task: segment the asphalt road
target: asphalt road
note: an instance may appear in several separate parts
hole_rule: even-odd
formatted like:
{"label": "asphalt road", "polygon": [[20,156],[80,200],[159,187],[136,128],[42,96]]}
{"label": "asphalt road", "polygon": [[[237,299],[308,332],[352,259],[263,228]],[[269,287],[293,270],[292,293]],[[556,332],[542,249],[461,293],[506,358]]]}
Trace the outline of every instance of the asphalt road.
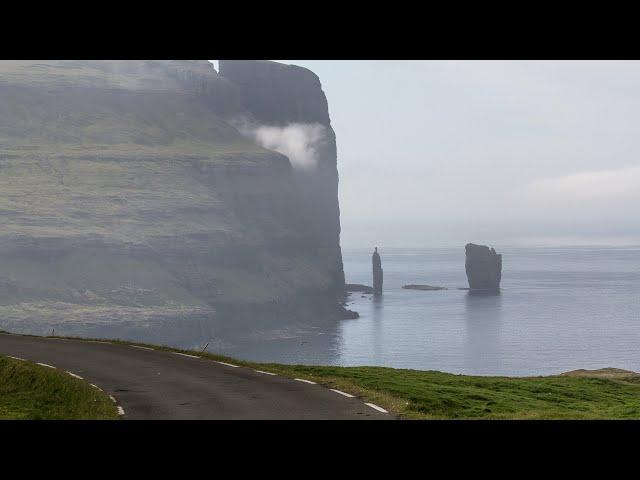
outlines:
{"label": "asphalt road", "polygon": [[16,357],[53,366],[68,371],[101,388],[115,399],[124,412],[123,419],[296,419],[369,420],[394,418],[364,403],[363,399],[347,397],[325,387],[279,376],[270,375],[242,367],[236,368],[206,359],[124,345],[52,338],[20,336],[0,333],[0,354]]}

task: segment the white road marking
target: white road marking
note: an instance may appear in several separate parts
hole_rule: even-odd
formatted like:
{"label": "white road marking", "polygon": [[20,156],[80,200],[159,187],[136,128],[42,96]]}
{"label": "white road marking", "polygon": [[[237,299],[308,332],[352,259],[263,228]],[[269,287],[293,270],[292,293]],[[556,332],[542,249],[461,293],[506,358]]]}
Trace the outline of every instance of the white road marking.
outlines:
{"label": "white road marking", "polygon": [[294,379],[297,381],[302,382],[310,384],[314,384],[314,385],[317,383],[309,380],[302,379],[296,378]]}
{"label": "white road marking", "polygon": [[118,415],[122,416],[126,414],[125,413],[124,409],[120,406],[117,407]]}
{"label": "white road marking", "polygon": [[256,372],[268,375],[272,375],[273,376],[277,375],[277,374],[270,372],[263,371],[259,370],[255,370]]}
{"label": "white road marking", "polygon": [[135,348],[149,350],[154,350],[153,348],[149,347],[142,346],[136,345],[132,345],[130,346]]}
{"label": "white road marking", "polygon": [[365,401],[365,405],[366,405],[382,413],[388,414],[388,411],[372,403],[366,403]]}
{"label": "white road marking", "polygon": [[66,372],[66,373],[73,377],[78,379],[83,380],[83,377],[80,376],[71,372],[67,371]]}
{"label": "white road marking", "polygon": [[43,363],[38,362],[37,365],[43,366],[49,368],[55,369],[56,367]]}
{"label": "white road marking", "polygon": [[99,391],[103,391],[101,388],[94,384],[90,384],[91,386],[99,390]]}
{"label": "white road marking", "polygon": [[21,361],[26,361],[25,359],[17,357],[11,356],[8,357],[10,358]]}
{"label": "white road marking", "polygon": [[345,392],[335,389],[329,389],[332,391],[339,394],[349,398],[354,398],[355,396]]}
{"label": "white road marking", "polygon": [[108,344],[112,344],[111,342],[103,341],[88,340],[88,342],[93,343]]}
{"label": "white road marking", "polygon": [[178,352],[170,352],[177,355],[179,355],[194,358],[201,358],[201,357]]}
{"label": "white road marking", "polygon": [[112,401],[113,403],[117,403],[116,399],[111,395],[109,395],[109,397]]}
{"label": "white road marking", "polygon": [[215,362],[226,366],[227,366],[235,368],[239,368],[239,366],[237,365],[235,365],[219,361],[217,361]]}

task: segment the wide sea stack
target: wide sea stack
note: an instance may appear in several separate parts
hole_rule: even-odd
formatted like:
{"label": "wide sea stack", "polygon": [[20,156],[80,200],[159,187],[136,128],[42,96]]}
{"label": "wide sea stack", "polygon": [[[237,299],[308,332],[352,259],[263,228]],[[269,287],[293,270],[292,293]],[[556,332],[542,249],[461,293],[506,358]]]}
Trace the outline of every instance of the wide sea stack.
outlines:
{"label": "wide sea stack", "polygon": [[[330,124],[328,106],[318,78],[306,69],[262,61],[221,61],[219,74],[209,61],[1,61],[0,70],[0,329],[28,333],[93,336],[108,336],[187,346],[210,340],[229,343],[238,336],[260,336],[266,332],[334,321],[343,313],[344,277],[339,240],[338,174],[335,136]],[[238,119],[251,124],[282,127],[292,124],[321,125],[323,134],[317,146],[317,161],[313,168],[298,171],[287,156],[260,145],[255,139],[236,128]]]}
{"label": "wide sea stack", "polygon": [[465,268],[470,290],[485,291],[490,291],[494,292],[499,290],[500,286],[502,267],[502,254],[497,254],[494,249],[486,246],[470,243],[465,246]]}

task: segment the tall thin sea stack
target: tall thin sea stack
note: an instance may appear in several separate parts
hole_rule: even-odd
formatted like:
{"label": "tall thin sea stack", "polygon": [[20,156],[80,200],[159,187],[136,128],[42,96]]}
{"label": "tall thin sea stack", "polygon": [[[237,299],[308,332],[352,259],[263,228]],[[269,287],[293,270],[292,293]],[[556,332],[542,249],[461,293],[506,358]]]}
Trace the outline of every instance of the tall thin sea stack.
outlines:
{"label": "tall thin sea stack", "polygon": [[383,278],[383,270],[381,266],[381,259],[376,246],[374,252],[372,256],[373,276],[373,284],[374,294],[378,295],[382,294]]}
{"label": "tall thin sea stack", "polygon": [[494,291],[498,291],[500,287],[502,264],[502,254],[497,254],[494,249],[486,246],[470,243],[465,246],[466,259],[465,264],[466,273],[468,280],[470,290]]}

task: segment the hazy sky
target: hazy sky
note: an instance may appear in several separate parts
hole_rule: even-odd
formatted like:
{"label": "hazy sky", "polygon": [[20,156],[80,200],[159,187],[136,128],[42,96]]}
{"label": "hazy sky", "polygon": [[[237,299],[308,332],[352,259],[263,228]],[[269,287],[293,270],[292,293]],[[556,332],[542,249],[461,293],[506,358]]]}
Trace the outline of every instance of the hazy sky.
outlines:
{"label": "hazy sky", "polygon": [[319,76],[328,99],[333,128],[337,136],[343,246],[462,245],[469,241],[499,245],[640,244],[638,213],[640,193],[640,62],[512,61],[308,61],[281,61],[309,68]]}

